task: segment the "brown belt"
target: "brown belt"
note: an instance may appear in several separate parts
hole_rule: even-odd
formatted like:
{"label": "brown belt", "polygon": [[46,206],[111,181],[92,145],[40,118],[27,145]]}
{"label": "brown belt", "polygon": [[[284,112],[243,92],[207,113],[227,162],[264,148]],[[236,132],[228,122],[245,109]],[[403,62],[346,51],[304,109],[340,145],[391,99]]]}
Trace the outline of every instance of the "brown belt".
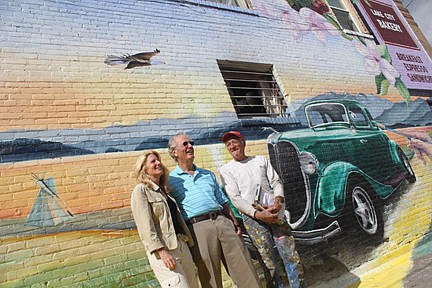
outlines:
{"label": "brown belt", "polygon": [[195,217],[191,217],[187,222],[188,222],[191,224],[193,224],[202,221],[210,219],[215,220],[219,215],[223,215],[222,210],[216,210],[205,214],[199,215]]}

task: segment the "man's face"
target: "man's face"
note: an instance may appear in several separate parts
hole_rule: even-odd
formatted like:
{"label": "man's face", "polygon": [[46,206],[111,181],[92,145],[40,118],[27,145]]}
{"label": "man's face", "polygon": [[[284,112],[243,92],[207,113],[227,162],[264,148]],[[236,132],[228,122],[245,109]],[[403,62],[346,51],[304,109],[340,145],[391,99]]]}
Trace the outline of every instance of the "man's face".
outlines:
{"label": "man's face", "polygon": [[183,163],[189,160],[194,159],[194,154],[193,141],[191,141],[188,137],[183,135],[180,135],[175,138],[176,147],[173,151],[173,153],[177,158],[178,163]]}
{"label": "man's face", "polygon": [[234,137],[225,142],[226,149],[228,150],[228,151],[236,161],[241,161],[245,159],[246,158],[245,151],[245,143],[242,139],[236,138],[235,139]]}

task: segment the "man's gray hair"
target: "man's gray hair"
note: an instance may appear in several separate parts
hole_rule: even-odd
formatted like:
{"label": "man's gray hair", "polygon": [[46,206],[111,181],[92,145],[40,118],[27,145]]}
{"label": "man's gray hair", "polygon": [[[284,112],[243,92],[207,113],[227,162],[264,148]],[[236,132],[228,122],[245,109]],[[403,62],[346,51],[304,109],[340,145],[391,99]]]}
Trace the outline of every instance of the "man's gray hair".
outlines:
{"label": "man's gray hair", "polygon": [[184,132],[180,132],[176,134],[172,136],[171,136],[168,142],[168,149],[169,155],[176,161],[174,162],[178,162],[177,159],[177,158],[173,153],[174,149],[177,148],[176,142],[175,139],[180,136],[184,136],[188,138],[190,138]]}

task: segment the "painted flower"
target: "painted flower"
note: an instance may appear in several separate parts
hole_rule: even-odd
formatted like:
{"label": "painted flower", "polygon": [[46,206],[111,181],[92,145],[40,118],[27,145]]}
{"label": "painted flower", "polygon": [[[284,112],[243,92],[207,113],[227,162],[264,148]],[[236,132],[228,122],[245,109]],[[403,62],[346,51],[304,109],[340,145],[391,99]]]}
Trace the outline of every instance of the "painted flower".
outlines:
{"label": "painted flower", "polygon": [[294,40],[298,41],[302,40],[304,34],[308,33],[309,27],[308,23],[305,23],[304,19],[300,16],[299,12],[290,7],[288,8],[283,10],[281,18],[281,20],[290,32],[290,34]]}
{"label": "painted flower", "polygon": [[326,18],[314,11],[308,8],[300,8],[299,14],[303,19],[303,23],[308,23],[308,30],[312,32],[322,43],[327,44],[327,37],[326,39],[327,34],[334,35],[339,35],[340,33]]}
{"label": "painted flower", "polygon": [[355,42],[355,46],[358,51],[365,57],[366,70],[370,73],[374,75],[378,75],[382,73],[387,80],[388,80],[390,84],[394,86],[396,82],[396,78],[400,77],[400,74],[386,59],[382,58],[378,47],[375,43],[371,41],[367,41],[365,46],[359,42]]}

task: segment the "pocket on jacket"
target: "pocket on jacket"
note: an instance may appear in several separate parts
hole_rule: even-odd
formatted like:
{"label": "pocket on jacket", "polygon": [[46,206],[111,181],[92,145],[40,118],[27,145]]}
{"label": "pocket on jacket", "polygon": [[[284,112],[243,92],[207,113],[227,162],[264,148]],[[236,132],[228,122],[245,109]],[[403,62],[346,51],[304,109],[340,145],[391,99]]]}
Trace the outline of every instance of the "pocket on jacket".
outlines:
{"label": "pocket on jacket", "polygon": [[167,279],[160,281],[161,286],[164,287],[179,287],[180,285],[180,277],[179,275],[175,275]]}
{"label": "pocket on jacket", "polygon": [[149,203],[151,206],[154,214],[157,216],[165,215],[167,207],[165,205],[164,201],[160,199],[149,199]]}

